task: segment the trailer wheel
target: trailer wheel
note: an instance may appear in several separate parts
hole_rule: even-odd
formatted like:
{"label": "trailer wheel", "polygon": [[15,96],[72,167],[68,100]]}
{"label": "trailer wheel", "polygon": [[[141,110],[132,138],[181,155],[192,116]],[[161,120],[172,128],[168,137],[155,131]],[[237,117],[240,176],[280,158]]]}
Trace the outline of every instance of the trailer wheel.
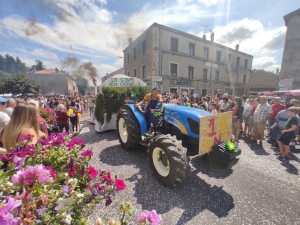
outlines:
{"label": "trailer wheel", "polygon": [[177,140],[176,136],[172,136],[169,134],[167,135],[160,135],[150,140],[149,148],[147,153],[150,161],[150,166],[152,167],[154,175],[157,177],[158,181],[167,186],[176,186],[181,183],[185,177],[187,171],[189,167],[189,162],[187,154],[187,149],[183,147],[181,141]]}
{"label": "trailer wheel", "polygon": [[123,149],[128,151],[130,150],[134,150],[138,146],[141,139],[141,137],[139,123],[131,109],[125,108],[124,108],[119,111],[117,118],[117,129],[119,140]]}

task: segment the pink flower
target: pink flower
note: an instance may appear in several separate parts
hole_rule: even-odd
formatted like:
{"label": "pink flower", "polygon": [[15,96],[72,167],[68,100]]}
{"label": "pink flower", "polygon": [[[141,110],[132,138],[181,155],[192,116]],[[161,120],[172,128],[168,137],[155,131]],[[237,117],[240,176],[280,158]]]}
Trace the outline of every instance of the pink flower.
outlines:
{"label": "pink flower", "polygon": [[107,175],[108,176],[102,175],[102,177],[105,181],[109,183],[112,182],[112,179],[109,171]]}
{"label": "pink flower", "polygon": [[23,186],[24,184],[24,180],[23,171],[17,171],[17,173],[12,176],[11,179],[13,184],[17,186]]}
{"label": "pink flower", "polygon": [[89,168],[89,175],[91,179],[97,176],[98,174],[97,170],[93,167],[91,165]]}
{"label": "pink flower", "polygon": [[31,134],[26,134],[28,135],[21,136],[18,141],[18,142],[22,142],[26,140],[29,141],[35,136]]}
{"label": "pink flower", "polygon": [[76,170],[74,169],[70,171],[70,176],[74,176],[76,172]]}
{"label": "pink flower", "polygon": [[116,179],[115,184],[116,188],[119,190],[124,190],[126,186],[124,182],[124,180],[118,179]]}
{"label": "pink flower", "polygon": [[21,223],[21,219],[19,217],[15,217],[13,216],[14,212],[13,211],[21,206],[22,202],[21,200],[14,200],[14,198],[10,197],[9,196],[7,203],[0,206],[0,224],[18,225]]}
{"label": "pink flower", "polygon": [[155,210],[149,211],[147,210],[142,213],[142,214],[138,216],[137,222],[140,223],[146,223],[147,221],[147,220],[153,225],[158,225],[162,220],[162,218],[157,214]]}
{"label": "pink flower", "polygon": [[82,157],[93,156],[93,152],[91,150],[87,150],[81,153],[81,155]]}
{"label": "pink flower", "polygon": [[55,170],[51,170],[50,175],[53,179],[54,181],[56,178],[56,171]]}
{"label": "pink flower", "polygon": [[76,138],[72,139],[68,144],[68,147],[71,149],[73,149],[75,145],[81,145],[79,146],[84,147],[84,143],[83,140],[82,140],[78,138]]}

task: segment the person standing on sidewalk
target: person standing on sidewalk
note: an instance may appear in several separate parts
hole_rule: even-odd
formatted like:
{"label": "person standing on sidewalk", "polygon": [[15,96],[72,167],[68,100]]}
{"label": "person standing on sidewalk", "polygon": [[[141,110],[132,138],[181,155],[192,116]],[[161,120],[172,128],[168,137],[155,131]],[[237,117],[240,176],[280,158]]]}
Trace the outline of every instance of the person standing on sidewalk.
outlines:
{"label": "person standing on sidewalk", "polygon": [[259,99],[259,104],[256,109],[254,113],[253,122],[254,122],[253,126],[254,130],[254,136],[253,141],[257,142],[258,135],[260,135],[260,140],[259,144],[262,145],[262,141],[264,136],[264,131],[266,127],[266,123],[272,115],[272,108],[267,102],[267,97],[265,96],[261,96]]}
{"label": "person standing on sidewalk", "polygon": [[57,120],[58,128],[59,126],[59,131],[60,133],[63,132],[64,127],[67,133],[68,132],[69,134],[69,116],[66,110],[66,108],[63,104],[59,104],[58,107],[58,111],[56,111]]}
{"label": "person standing on sidewalk", "polygon": [[[287,107],[283,104],[281,104],[281,101],[280,97],[274,97],[273,100],[274,104],[272,104],[272,109],[273,113],[268,122],[269,122],[269,126],[272,127],[276,122],[276,117],[279,111],[287,109],[285,108]],[[278,135],[275,129],[271,129],[269,134],[272,141],[276,141]]]}

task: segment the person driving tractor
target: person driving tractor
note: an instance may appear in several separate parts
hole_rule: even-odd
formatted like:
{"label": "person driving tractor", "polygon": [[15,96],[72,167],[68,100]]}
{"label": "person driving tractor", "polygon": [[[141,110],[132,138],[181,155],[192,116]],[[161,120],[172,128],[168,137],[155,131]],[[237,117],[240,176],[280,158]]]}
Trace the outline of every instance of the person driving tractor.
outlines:
{"label": "person driving tractor", "polygon": [[153,129],[153,122],[154,120],[153,115],[154,111],[156,108],[158,104],[158,102],[160,102],[162,101],[162,97],[159,93],[159,88],[156,87],[152,89],[152,93],[148,93],[141,102],[137,103],[136,106],[138,107],[146,102],[146,107],[145,112],[146,110],[147,119],[148,119],[150,123],[150,127],[149,131],[152,131]]}

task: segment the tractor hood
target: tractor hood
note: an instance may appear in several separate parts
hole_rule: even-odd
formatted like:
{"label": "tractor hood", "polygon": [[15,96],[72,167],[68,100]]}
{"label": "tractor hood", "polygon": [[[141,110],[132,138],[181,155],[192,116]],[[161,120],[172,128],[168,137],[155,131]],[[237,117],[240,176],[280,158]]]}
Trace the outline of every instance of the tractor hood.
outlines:
{"label": "tractor hood", "polygon": [[187,118],[188,117],[194,120],[199,122],[200,124],[200,118],[203,116],[207,116],[212,114],[208,112],[197,108],[189,107],[185,106],[171,105],[166,105],[165,108],[166,112],[172,113],[172,112],[180,114],[185,114]]}

